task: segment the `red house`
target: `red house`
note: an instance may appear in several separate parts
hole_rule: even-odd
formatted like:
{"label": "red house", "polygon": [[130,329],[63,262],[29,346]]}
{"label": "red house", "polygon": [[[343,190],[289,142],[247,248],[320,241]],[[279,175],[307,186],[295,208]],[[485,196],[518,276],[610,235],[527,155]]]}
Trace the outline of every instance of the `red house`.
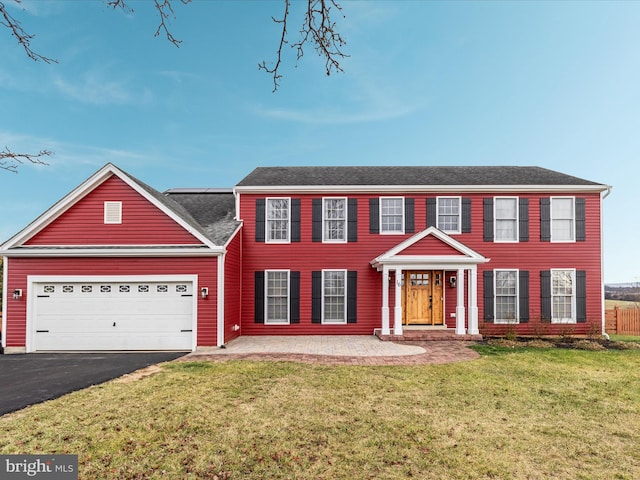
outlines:
{"label": "red house", "polygon": [[398,335],[411,328],[447,329],[458,334],[591,334],[603,332],[603,297],[601,205],[611,187],[538,167],[258,167],[231,190],[203,189],[175,189],[160,193],[109,163],[0,247],[5,263],[2,338],[3,352],[94,350],[187,350],[222,345],[239,335],[363,334]]}

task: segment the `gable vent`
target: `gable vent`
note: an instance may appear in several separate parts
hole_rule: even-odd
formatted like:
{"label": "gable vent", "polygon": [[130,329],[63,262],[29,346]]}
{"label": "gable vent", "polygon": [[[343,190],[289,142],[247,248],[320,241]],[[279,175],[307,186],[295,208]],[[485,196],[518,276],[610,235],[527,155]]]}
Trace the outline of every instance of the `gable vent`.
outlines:
{"label": "gable vent", "polygon": [[105,201],[104,204],[104,224],[122,224],[122,202]]}

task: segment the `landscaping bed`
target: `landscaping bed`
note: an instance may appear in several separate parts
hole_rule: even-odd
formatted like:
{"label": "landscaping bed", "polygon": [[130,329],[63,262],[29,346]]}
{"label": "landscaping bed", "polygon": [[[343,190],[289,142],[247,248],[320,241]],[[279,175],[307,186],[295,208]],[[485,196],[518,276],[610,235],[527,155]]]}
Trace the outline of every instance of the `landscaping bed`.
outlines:
{"label": "landscaping bed", "polygon": [[484,345],[512,348],[557,348],[596,351],[601,350],[625,350],[640,349],[640,338],[636,341],[625,341],[600,337],[596,338],[591,338],[567,337],[563,336],[561,337],[515,337],[511,338],[497,337],[485,337],[483,341],[477,344]]}

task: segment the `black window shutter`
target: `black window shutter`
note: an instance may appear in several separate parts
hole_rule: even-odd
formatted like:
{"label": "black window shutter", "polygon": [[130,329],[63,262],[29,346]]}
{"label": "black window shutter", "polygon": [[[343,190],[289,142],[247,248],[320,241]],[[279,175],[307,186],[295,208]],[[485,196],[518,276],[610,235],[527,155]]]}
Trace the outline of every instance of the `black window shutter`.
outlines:
{"label": "black window shutter", "polygon": [[529,198],[519,198],[519,242],[525,242],[529,241]]}
{"label": "black window shutter", "polygon": [[404,202],[405,216],[405,233],[415,233],[415,223],[414,216],[415,218],[414,209],[414,198],[405,198]]}
{"label": "black window shutter", "polygon": [[540,286],[541,296],[541,320],[551,320],[551,271],[541,271],[540,274],[541,282]]}
{"label": "black window shutter", "polygon": [[369,198],[369,212],[370,234],[379,234],[379,198]]}
{"label": "black window shutter", "polygon": [[312,271],[312,323],[322,323],[322,271]]}
{"label": "black window shutter", "polygon": [[322,199],[314,198],[312,201],[312,242],[321,242],[322,240]]}
{"label": "black window shutter", "polygon": [[427,211],[426,216],[427,227],[433,226],[437,227],[437,217],[436,202],[436,198],[426,198],[426,207]]}
{"label": "black window shutter", "polygon": [[494,323],[494,290],[493,271],[488,270],[483,272],[483,287],[484,309],[484,321],[488,323]]}
{"label": "black window shutter", "polygon": [[357,323],[357,271],[347,271],[347,323]]}
{"label": "black window shutter", "polygon": [[301,199],[291,199],[291,242],[300,242],[300,228],[301,206]]}
{"label": "black window shutter", "polygon": [[264,300],[265,286],[265,271],[256,271],[254,277],[254,286],[255,284],[254,293],[255,300],[254,303],[255,307],[254,322],[262,324],[264,323],[265,298]]}
{"label": "black window shutter", "polygon": [[575,201],[576,230],[576,241],[586,241],[585,215],[585,198],[576,198]]}
{"label": "black window shutter", "polygon": [[586,271],[582,270],[578,270],[576,273],[576,318],[577,322],[582,323],[586,322]]}
{"label": "black window shutter", "polygon": [[265,227],[266,205],[266,201],[264,198],[256,199],[256,223],[255,242],[265,242]]}
{"label": "black window shutter", "polygon": [[521,270],[519,273],[519,323],[525,323],[529,322],[529,272]]}
{"label": "black window shutter", "polygon": [[494,240],[494,220],[493,216],[494,212],[493,207],[493,198],[483,198],[483,211],[484,233],[484,241],[491,242]]}
{"label": "black window shutter", "polygon": [[290,274],[290,324],[296,324],[300,323],[300,271],[291,271]]}
{"label": "black window shutter", "polygon": [[540,198],[540,219],[541,237],[541,241],[549,242],[551,239],[551,220],[550,216],[551,212],[550,205],[550,198]]}
{"label": "black window shutter", "polygon": [[348,220],[347,225],[347,238],[348,242],[357,242],[357,217],[358,213],[357,204],[357,198],[349,198],[348,201],[348,205],[347,216]]}
{"label": "black window shutter", "polygon": [[462,218],[461,233],[471,233],[472,229],[472,214],[471,210],[472,204],[472,198],[462,198]]}

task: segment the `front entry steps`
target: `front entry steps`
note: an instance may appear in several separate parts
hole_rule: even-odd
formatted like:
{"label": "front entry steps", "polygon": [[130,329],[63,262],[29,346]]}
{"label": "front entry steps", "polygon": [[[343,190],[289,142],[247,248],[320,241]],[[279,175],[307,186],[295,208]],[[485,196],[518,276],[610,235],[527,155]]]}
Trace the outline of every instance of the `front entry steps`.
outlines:
{"label": "front entry steps", "polygon": [[392,334],[386,335],[382,335],[382,329],[375,329],[374,335],[383,341],[403,342],[424,341],[480,341],[484,338],[480,334],[472,335],[471,334],[457,335],[454,329],[449,329],[437,328],[433,329],[427,328],[410,328],[404,327],[402,335],[396,335]]}

